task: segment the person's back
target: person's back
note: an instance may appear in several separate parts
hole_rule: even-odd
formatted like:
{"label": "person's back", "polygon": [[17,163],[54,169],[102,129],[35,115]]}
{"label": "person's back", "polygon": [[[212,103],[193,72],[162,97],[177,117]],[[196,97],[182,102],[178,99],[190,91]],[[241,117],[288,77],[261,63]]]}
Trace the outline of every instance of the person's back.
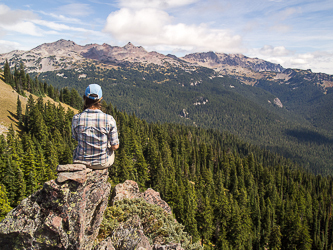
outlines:
{"label": "person's back", "polygon": [[118,149],[119,143],[116,122],[112,116],[104,113],[100,110],[100,102],[102,98],[102,91],[99,85],[95,84],[92,84],[87,87],[84,98],[85,104],[85,111],[74,116],[72,122],[72,135],[74,139],[78,141],[78,145],[74,152],[73,159],[74,163],[82,163],[93,169],[101,169],[109,167],[113,164],[114,158],[114,150]]}

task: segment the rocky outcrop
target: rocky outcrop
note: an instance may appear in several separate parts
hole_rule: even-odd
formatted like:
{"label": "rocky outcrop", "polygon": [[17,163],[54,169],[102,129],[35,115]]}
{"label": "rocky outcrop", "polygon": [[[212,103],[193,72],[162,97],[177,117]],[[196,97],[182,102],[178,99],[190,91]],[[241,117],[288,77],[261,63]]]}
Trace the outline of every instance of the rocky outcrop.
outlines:
{"label": "rocky outcrop", "polygon": [[151,204],[157,205],[163,208],[167,213],[171,214],[171,209],[169,205],[163,200],[161,198],[159,193],[150,188],[147,189],[144,193],[140,193],[139,190],[138,184],[135,182],[130,180],[126,180],[124,183],[116,185],[113,191],[111,199],[111,203],[112,205],[117,201],[124,199],[133,199],[142,198],[147,202]]}
{"label": "rocky outcrop", "polygon": [[107,181],[108,175],[108,170],[94,170],[88,169],[83,165],[73,164],[58,167],[59,174],[57,180],[52,180],[45,183],[43,188],[21,202],[19,206],[12,210],[0,224],[0,241],[1,249],[5,250],[20,249],[91,249],[98,232],[101,221],[108,202],[108,198],[110,193],[110,185]]}
{"label": "rocky outcrop", "polygon": [[[145,235],[147,223],[143,225],[143,219],[135,215],[130,216],[124,223],[120,223],[106,239],[97,239],[104,212],[107,207],[111,184],[107,183],[108,170],[91,170],[80,164],[59,165],[57,179],[46,182],[43,188],[21,202],[19,206],[12,210],[0,224],[0,248],[4,250],[20,249],[33,250],[51,249],[58,250],[65,249],[80,250],[128,250],[132,249],[143,250],[165,250],[170,249],[183,250],[180,243],[169,243],[162,246],[161,241],[153,243]],[[167,214],[171,215],[171,209],[167,203],[161,199],[159,193],[150,188],[141,194],[137,182],[128,180],[114,187],[110,202],[113,204],[123,199],[144,199],[143,204],[149,203],[160,207],[160,213],[164,210]],[[171,216],[172,221],[176,222]]]}

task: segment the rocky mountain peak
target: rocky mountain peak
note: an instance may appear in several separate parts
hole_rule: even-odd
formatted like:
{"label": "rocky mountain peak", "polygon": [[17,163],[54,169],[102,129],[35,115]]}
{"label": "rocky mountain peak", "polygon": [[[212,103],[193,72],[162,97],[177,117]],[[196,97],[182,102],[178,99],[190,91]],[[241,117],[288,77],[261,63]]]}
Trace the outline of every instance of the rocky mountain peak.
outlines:
{"label": "rocky mountain peak", "polygon": [[123,48],[127,49],[131,48],[135,48],[137,46],[135,46],[130,42],[128,42]]}
{"label": "rocky mountain peak", "polygon": [[81,47],[74,42],[70,40],[61,39],[57,41],[52,43],[45,43],[41,45],[36,47],[37,48],[32,49],[32,51],[44,50],[45,49],[52,51],[61,50],[73,50],[77,49],[78,46]]}
{"label": "rocky mountain peak", "polygon": [[233,54],[217,53],[210,51],[211,52],[197,53],[193,53],[185,56],[182,59],[188,62],[196,64],[201,66],[218,69],[224,69],[232,67],[234,69],[236,67],[247,68],[257,72],[264,71],[282,72],[285,69],[281,65],[272,63],[262,60],[254,58],[250,58],[245,56],[241,54]]}
{"label": "rocky mountain peak", "polygon": [[139,53],[148,53],[142,46],[138,46],[138,47],[133,45],[131,42],[128,42],[124,47],[123,45],[123,49],[127,51]]}

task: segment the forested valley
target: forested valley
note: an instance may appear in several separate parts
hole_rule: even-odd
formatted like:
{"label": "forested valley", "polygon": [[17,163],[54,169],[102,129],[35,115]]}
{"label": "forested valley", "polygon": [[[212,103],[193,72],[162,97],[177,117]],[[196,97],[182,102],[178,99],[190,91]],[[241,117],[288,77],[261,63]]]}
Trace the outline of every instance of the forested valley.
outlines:
{"label": "forested valley", "polygon": [[[331,122],[333,112],[332,107],[333,93],[332,88],[328,89],[326,95],[311,81],[298,82],[287,84],[275,82],[261,82],[256,86],[250,86],[242,83],[230,76],[222,76],[208,68],[187,68],[173,67],[167,64],[163,66],[153,65],[131,64],[116,68],[108,68],[91,64],[78,66],[74,69],[31,74],[41,82],[47,82],[55,88],[49,93],[54,99],[68,103],[75,103],[68,93],[74,96],[73,88],[82,96],[86,87],[92,83],[100,84],[103,89],[103,98],[107,103],[111,102],[114,106],[149,122],[176,123],[210,129],[216,129],[222,132],[227,131],[241,138],[245,141],[280,154],[291,159],[316,174],[328,175],[333,173],[333,162],[331,156],[333,152],[333,132]],[[282,100],[283,107],[275,106],[274,101],[277,96]],[[65,91],[66,95],[60,94]]]}
{"label": "forested valley", "polygon": [[[200,240],[206,249],[333,249],[332,197],[333,193],[333,180],[331,176],[315,175],[289,160],[279,155],[244,142],[236,136],[214,129],[207,129],[179,124],[165,123],[149,123],[133,114],[129,114],[104,101],[103,111],[112,115],[117,121],[120,140],[120,147],[116,154],[115,164],[109,170],[110,181],[113,186],[128,179],[136,181],[142,191],[150,187],[159,192],[162,198],[170,205],[177,220],[185,226],[185,230],[192,235],[194,241]],[[7,212],[25,198],[41,187],[45,181],[55,178],[57,164],[72,163],[72,153],[77,143],[71,139],[70,127],[73,111],[64,109],[49,102],[43,103],[42,95],[55,88],[40,83],[38,79],[22,82],[22,78],[17,73],[12,76],[14,89],[18,86],[40,94],[40,98],[36,101],[29,95],[27,107],[22,107],[19,97],[17,101],[17,116],[21,130],[16,132],[12,126],[8,134],[0,136],[0,219],[4,217]],[[76,91],[68,90],[74,98]],[[60,91],[55,91],[60,98]]]}

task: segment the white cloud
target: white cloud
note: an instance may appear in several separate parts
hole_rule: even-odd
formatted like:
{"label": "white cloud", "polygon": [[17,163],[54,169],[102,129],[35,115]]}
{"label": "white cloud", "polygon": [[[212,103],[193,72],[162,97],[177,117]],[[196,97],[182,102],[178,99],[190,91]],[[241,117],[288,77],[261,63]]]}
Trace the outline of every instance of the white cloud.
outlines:
{"label": "white cloud", "polygon": [[15,50],[20,47],[20,44],[16,42],[8,41],[4,40],[0,40],[0,53],[5,53]]}
{"label": "white cloud", "polygon": [[37,18],[37,17],[34,13],[30,11],[16,10],[11,10],[8,6],[1,4],[0,7],[0,25],[11,25],[19,23],[23,21],[31,20]]}
{"label": "white cloud", "polygon": [[[109,32],[117,38],[123,40],[138,36],[138,38],[141,36],[147,36],[153,35],[158,36],[161,30],[165,24],[169,22],[171,18],[166,12],[154,9],[144,9],[136,11],[124,8],[112,13],[108,16],[105,28],[104,29],[105,32]],[[151,36],[152,40],[155,38]]]}
{"label": "white cloud", "polygon": [[163,9],[167,9],[177,7],[185,6],[199,1],[200,0],[139,0],[141,1],[135,0],[119,0],[119,4],[121,8],[132,8],[137,9],[150,8]]}
{"label": "white cloud", "polygon": [[319,51],[304,53],[296,53],[287,49],[283,46],[274,47],[266,44],[263,48],[257,49],[251,49],[247,55],[251,57],[256,57],[275,63],[282,65],[285,68],[297,68],[305,70],[308,69],[312,69],[313,72],[324,72],[329,74],[333,74],[333,68],[329,66],[333,64],[333,52],[325,51]]}
{"label": "white cloud", "polygon": [[5,30],[9,32],[17,32],[23,34],[34,36],[41,36],[41,30],[32,23],[31,21],[37,18],[37,17],[34,13],[30,11],[16,10],[11,10],[8,6],[4,5],[0,5],[0,27],[4,30]]}
{"label": "white cloud", "polygon": [[7,26],[2,26],[8,30],[14,31],[19,33],[34,36],[42,36],[42,30],[37,27],[34,23],[30,22],[21,22],[13,25]]}
{"label": "white cloud", "polygon": [[280,46],[274,47],[270,45],[265,45],[264,47],[258,50],[259,49],[254,49],[255,53],[259,53],[266,56],[285,56],[292,54],[293,54],[293,52],[287,49],[283,46]]}
{"label": "white cloud", "polygon": [[112,13],[108,17],[105,27],[103,31],[109,33],[115,38],[124,42],[130,41],[144,46],[148,46],[152,47],[157,46],[162,46],[185,49],[183,48],[190,48],[190,51],[200,51],[213,50],[217,52],[241,52],[242,40],[239,35],[233,35],[231,31],[220,29],[211,29],[208,24],[193,25],[189,25],[182,23],[173,24],[174,18],[164,11],[156,9],[144,9],[136,10],[124,8]]}

